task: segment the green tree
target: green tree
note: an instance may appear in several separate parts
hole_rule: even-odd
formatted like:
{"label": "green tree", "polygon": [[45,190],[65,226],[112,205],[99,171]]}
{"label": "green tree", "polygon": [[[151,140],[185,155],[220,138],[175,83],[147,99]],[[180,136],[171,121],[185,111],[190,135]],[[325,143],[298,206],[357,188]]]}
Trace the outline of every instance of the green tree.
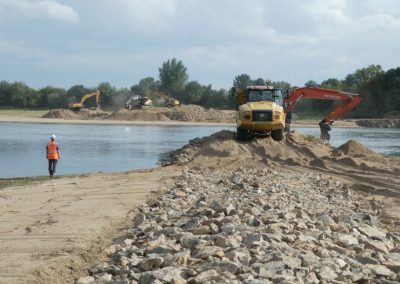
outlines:
{"label": "green tree", "polygon": [[396,116],[400,116],[400,67],[395,69],[391,69],[362,84],[359,88],[359,92],[362,96],[362,100],[360,106],[356,109],[356,114],[361,117],[382,117],[387,114]]}
{"label": "green tree", "polygon": [[323,88],[337,90],[342,90],[342,81],[339,80],[335,78],[331,78],[326,80],[325,79],[322,83],[321,81],[320,87]]}
{"label": "green tree", "polygon": [[184,89],[186,83],[188,79],[187,70],[185,66],[183,65],[182,61],[179,61],[174,58],[171,60],[169,60],[163,63],[159,69],[160,87],[161,91],[162,91],[169,95],[169,96],[177,98]]}
{"label": "green tree", "polygon": [[68,89],[66,94],[68,102],[80,102],[80,101],[85,94],[89,92],[89,89],[82,85],[74,85]]}
{"label": "green tree", "polygon": [[233,87],[240,89],[246,89],[247,86],[253,85],[253,82],[250,76],[246,74],[242,74],[235,77],[233,83]]}
{"label": "green tree", "polygon": [[266,83],[266,81],[262,78],[257,78],[257,79],[253,81],[252,85],[260,86],[264,86]]}
{"label": "green tree", "polygon": [[351,92],[357,92],[359,87],[363,84],[366,83],[372,79],[377,77],[379,75],[384,73],[381,66],[379,65],[369,65],[368,67],[360,69],[357,69],[354,73],[350,74],[347,75],[343,82],[343,86],[344,90]]}
{"label": "green tree", "polygon": [[[100,92],[100,104],[102,108],[105,108],[110,107],[114,105],[114,97],[116,93],[116,88],[112,86],[111,85],[111,84],[107,82],[103,82],[99,84],[97,88]],[[92,106],[96,106],[95,99],[95,97],[91,97],[93,98],[89,98],[86,102]]]}
{"label": "green tree", "polygon": [[25,83],[21,82],[15,82],[10,86],[11,100],[11,106],[20,108],[31,107],[31,104],[35,104],[37,100],[37,95],[35,90],[31,88],[28,87]]}
{"label": "green tree", "polygon": [[271,84],[274,88],[278,88],[282,89],[287,90],[291,88],[291,84],[287,82],[283,81],[272,81],[268,84]]}
{"label": "green tree", "polygon": [[304,84],[306,87],[318,87],[318,83],[317,82],[313,80],[310,80],[308,81]]}
{"label": "green tree", "polygon": [[12,96],[11,85],[9,82],[5,81],[1,81],[0,84],[0,106],[6,107],[6,106],[10,107],[11,106]]}
{"label": "green tree", "polygon": [[139,95],[143,96],[152,97],[152,94],[156,93],[160,88],[160,81],[156,81],[154,78],[150,77],[146,77],[146,78],[140,80],[138,84],[131,87],[131,91],[136,94]]}
{"label": "green tree", "polygon": [[68,104],[68,102],[65,89],[53,87],[52,86],[48,86],[43,88],[38,91],[39,95],[38,104],[40,107],[51,108],[65,108]]}
{"label": "green tree", "polygon": [[184,91],[184,94],[177,98],[183,102],[183,103],[192,104],[199,104],[203,95],[203,86],[196,81],[191,81],[186,84]]}

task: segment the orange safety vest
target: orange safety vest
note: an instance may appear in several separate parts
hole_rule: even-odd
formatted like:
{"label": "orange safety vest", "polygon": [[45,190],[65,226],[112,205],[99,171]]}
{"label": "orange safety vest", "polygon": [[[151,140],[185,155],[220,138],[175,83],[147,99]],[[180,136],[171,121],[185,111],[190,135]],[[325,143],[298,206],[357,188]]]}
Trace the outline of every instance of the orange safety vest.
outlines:
{"label": "orange safety vest", "polygon": [[54,141],[50,141],[47,145],[47,157],[49,160],[52,159],[57,160],[59,159],[58,150],[58,144],[55,142]]}

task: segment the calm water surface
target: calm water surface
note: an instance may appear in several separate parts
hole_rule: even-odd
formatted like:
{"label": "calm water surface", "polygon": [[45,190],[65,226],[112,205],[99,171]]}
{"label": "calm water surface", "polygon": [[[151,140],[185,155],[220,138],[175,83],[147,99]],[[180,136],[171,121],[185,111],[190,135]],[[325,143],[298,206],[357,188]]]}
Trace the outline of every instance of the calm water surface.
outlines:
{"label": "calm water surface", "polygon": [[[45,155],[45,146],[51,134],[56,134],[60,147],[61,157],[58,167],[58,174],[65,174],[95,172],[114,172],[154,167],[170,151],[179,148],[195,137],[203,137],[224,129],[235,131],[235,126],[167,126],[145,125],[91,125],[7,123],[0,123],[0,178],[42,175],[47,175],[47,161]],[[378,152],[390,155],[400,155],[400,130],[361,128],[335,128],[331,132],[332,139],[331,144],[338,147],[350,139],[356,139]],[[293,128],[305,133],[319,136],[319,128]]]}

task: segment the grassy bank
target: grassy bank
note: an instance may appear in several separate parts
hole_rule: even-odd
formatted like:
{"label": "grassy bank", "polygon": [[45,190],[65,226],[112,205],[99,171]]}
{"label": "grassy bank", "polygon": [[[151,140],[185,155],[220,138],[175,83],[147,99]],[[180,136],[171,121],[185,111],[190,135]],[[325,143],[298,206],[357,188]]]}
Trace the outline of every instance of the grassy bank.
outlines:
{"label": "grassy bank", "polygon": [[35,177],[26,177],[10,178],[6,178],[0,179],[0,189],[2,189],[8,187],[13,187],[30,185],[34,183],[40,183],[49,179],[49,177],[47,176],[37,176]]}
{"label": "grassy bank", "polygon": [[0,116],[18,117],[35,118],[39,118],[46,114],[49,110],[47,109],[40,109],[36,110],[28,109],[1,109],[0,107]]}

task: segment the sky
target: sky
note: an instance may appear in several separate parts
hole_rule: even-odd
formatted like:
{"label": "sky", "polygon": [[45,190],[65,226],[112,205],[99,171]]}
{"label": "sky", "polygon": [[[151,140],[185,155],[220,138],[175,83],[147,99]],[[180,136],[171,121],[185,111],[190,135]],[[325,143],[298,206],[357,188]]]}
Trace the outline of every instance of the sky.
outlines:
{"label": "sky", "polygon": [[0,0],[0,80],[24,82],[35,89],[50,86],[68,88],[79,83],[92,88],[104,81],[118,88],[130,87],[146,77],[159,78],[159,69],[164,61],[174,58],[181,60],[187,70],[190,79],[215,88],[230,88],[236,75],[249,74],[253,79],[262,78],[277,81],[286,81],[296,86],[302,86],[309,80],[320,82],[329,78],[343,79],[348,74],[372,64],[380,64],[384,70],[398,67],[400,59],[400,12],[398,0],[235,0]]}

